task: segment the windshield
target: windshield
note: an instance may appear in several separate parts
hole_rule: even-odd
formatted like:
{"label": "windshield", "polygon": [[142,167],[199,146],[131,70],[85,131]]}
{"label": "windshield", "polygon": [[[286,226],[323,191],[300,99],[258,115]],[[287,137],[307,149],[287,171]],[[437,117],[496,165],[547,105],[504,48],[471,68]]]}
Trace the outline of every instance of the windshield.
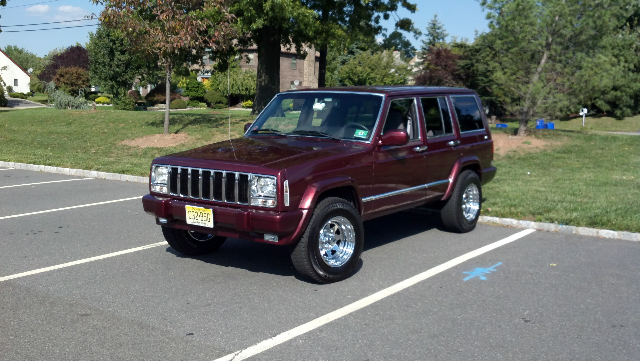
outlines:
{"label": "windshield", "polygon": [[383,99],[381,95],[325,92],[300,92],[298,93],[284,93],[276,96],[251,127],[249,134],[273,134],[285,136],[300,136],[367,141],[371,138]]}

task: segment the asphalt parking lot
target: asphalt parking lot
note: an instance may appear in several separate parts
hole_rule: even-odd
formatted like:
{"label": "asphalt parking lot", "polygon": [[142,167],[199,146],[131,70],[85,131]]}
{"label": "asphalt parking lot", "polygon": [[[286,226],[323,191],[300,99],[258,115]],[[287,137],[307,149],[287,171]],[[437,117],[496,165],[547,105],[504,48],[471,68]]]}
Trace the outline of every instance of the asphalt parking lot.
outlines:
{"label": "asphalt parking lot", "polygon": [[422,212],[404,212],[365,223],[365,250],[357,273],[343,282],[329,285],[312,284],[296,277],[286,248],[229,239],[216,254],[191,259],[175,253],[164,241],[159,227],[143,212],[140,198],[147,193],[147,185],[0,168],[0,360],[217,360],[222,359],[291,360],[640,360],[640,243],[481,225],[473,232],[461,235],[448,233]]}

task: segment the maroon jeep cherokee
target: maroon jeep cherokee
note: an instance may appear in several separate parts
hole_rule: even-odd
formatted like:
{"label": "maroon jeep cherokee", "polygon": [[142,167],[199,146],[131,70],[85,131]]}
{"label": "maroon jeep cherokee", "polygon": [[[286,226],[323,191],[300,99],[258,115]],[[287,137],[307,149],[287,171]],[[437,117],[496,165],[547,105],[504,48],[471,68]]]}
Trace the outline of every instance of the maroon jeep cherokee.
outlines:
{"label": "maroon jeep cherokee", "polygon": [[439,209],[444,226],[454,232],[468,232],[475,228],[481,208],[482,196],[481,186],[494,178],[496,168],[492,166],[493,144],[479,97],[472,90],[457,88],[405,86],[393,87],[378,86],[313,89],[280,93],[273,99],[252,124],[247,124],[243,138],[225,141],[154,159],[150,176],[150,194],[143,197],[144,210],[155,217],[169,246],[186,255],[200,255],[216,251],[228,237],[281,245],[290,245],[293,265],[302,275],[321,283],[335,282],[350,276],[360,257],[364,241],[363,221],[415,207],[426,206]]}

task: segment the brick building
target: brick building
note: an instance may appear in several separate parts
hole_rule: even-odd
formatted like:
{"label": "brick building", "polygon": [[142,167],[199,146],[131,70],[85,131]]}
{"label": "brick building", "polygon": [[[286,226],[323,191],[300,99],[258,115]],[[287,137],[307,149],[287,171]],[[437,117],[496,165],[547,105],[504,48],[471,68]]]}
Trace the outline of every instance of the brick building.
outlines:
{"label": "brick building", "polygon": [[[297,54],[294,48],[288,49],[282,46],[280,54],[280,91],[302,88],[316,88],[318,84],[319,54],[314,48],[305,47],[307,54],[306,58]],[[258,59],[257,47],[253,46],[248,48],[240,50],[241,58],[239,66],[245,70],[251,69],[257,71]],[[204,61],[206,65],[204,71],[199,74],[199,79],[205,79],[211,76],[207,72],[211,67],[212,62],[206,57]]]}

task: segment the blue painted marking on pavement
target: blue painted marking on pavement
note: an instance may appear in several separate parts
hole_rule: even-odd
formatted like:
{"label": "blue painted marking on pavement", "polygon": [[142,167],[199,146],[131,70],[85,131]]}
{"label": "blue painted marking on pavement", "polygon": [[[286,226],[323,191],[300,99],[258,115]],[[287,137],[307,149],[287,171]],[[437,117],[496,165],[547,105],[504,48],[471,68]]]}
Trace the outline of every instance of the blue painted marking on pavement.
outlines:
{"label": "blue painted marking on pavement", "polygon": [[488,279],[483,275],[496,271],[495,268],[496,267],[502,264],[502,262],[500,262],[489,268],[476,268],[475,270],[468,272],[464,272],[462,273],[467,274],[471,275],[467,277],[462,281],[466,281],[475,277],[479,277],[479,279],[484,280]]}

